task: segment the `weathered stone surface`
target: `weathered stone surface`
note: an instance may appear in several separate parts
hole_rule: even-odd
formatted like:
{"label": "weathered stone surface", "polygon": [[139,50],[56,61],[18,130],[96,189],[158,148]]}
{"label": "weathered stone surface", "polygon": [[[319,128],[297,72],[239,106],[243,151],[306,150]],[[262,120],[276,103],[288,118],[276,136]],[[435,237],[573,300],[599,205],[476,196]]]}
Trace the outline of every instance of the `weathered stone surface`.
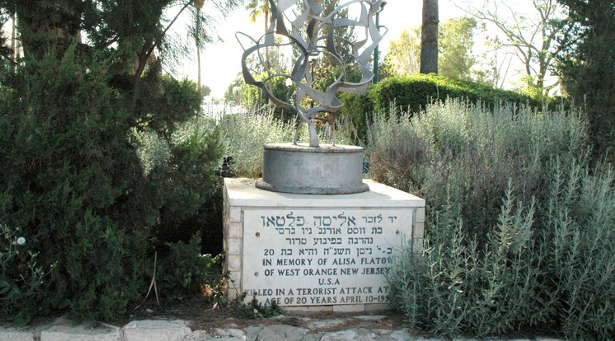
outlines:
{"label": "weathered stone surface", "polygon": [[213,336],[204,331],[198,330],[200,331],[195,331],[185,337],[182,341],[246,341],[246,336],[239,337],[227,336],[228,337]]}
{"label": "weathered stone surface", "polygon": [[264,327],[262,326],[251,326],[244,329],[246,333],[247,339],[249,341],[255,341],[257,337],[260,332]]}
{"label": "weathered stone surface", "polygon": [[422,222],[417,222],[414,224],[413,231],[413,238],[424,238],[424,223]]}
{"label": "weathered stone surface", "polygon": [[281,309],[285,312],[307,312],[311,313],[318,312],[332,312],[333,310],[333,306],[329,305],[324,305],[326,306],[295,306],[281,307]]}
{"label": "weathered stone surface", "polygon": [[256,333],[248,333],[248,340],[259,341],[279,340],[290,341],[301,341],[306,333],[308,332],[308,329],[286,325],[273,325],[269,326],[265,326]]}
{"label": "weathered stone surface", "polygon": [[323,335],[322,333],[317,333],[313,334],[307,334],[300,340],[303,341],[321,341],[321,339]]}
{"label": "weathered stone surface", "polygon": [[190,334],[184,337],[182,341],[206,341],[211,340],[211,334],[210,336],[207,332],[200,330],[196,330],[198,331],[194,331]]}
{"label": "weathered stone surface", "polygon": [[132,321],[122,329],[125,337],[124,341],[182,341],[187,336],[191,334],[191,330],[187,327],[185,322],[180,320],[144,320],[140,321]]}
{"label": "weathered stone surface", "polygon": [[[391,333],[388,337],[388,339],[389,340],[394,341],[400,341],[413,340],[413,337],[405,330],[396,330]],[[387,340],[387,339],[383,339],[382,341],[383,341]]]}
{"label": "weathered stone surface", "polygon": [[384,315],[362,315],[360,316],[355,316],[352,318],[358,319],[364,321],[380,321],[386,319],[386,316]]}
{"label": "weathered stone surface", "polygon": [[333,311],[336,312],[364,312],[365,310],[365,305],[361,304],[355,304],[351,305],[333,305]]}
{"label": "weathered stone surface", "polygon": [[235,297],[237,293],[247,292],[246,299],[256,298],[260,303],[267,304],[276,303],[286,311],[303,311],[364,312],[387,309],[388,285],[383,275],[390,269],[393,257],[404,236],[412,239],[412,228],[416,215],[424,211],[425,203],[423,199],[384,185],[368,181],[370,191],[357,194],[331,196],[324,195],[287,194],[257,189],[251,179],[225,179],[225,229],[224,242],[226,253],[225,270],[235,273],[235,282],[227,288],[231,297]]}
{"label": "weathered stone surface", "polygon": [[213,332],[216,336],[223,337],[233,337],[246,339],[246,332],[240,329],[236,328],[215,328]]}
{"label": "weathered stone surface", "polygon": [[[417,336],[410,330],[400,327],[390,330],[390,326],[394,325],[387,315],[362,315],[350,317],[347,316],[320,320],[313,317],[282,315],[265,321],[254,320],[254,324],[248,327],[232,318],[219,321],[215,324],[224,328],[190,331],[186,322],[177,320],[173,321],[157,320],[133,321],[123,328],[98,323],[77,325],[65,319],[60,318],[51,323],[27,328],[0,328],[0,341],[171,341],[351,341],[443,341],[448,339],[430,336]],[[452,338],[453,341],[561,341],[561,339],[545,337],[511,338],[505,336],[501,338],[488,338],[482,339],[467,337]]]}
{"label": "weathered stone surface", "polygon": [[326,320],[313,320],[306,322],[306,326],[310,329],[326,329],[338,327],[347,323],[349,319],[328,319]]}
{"label": "weathered stone surface", "polygon": [[60,321],[62,322],[57,322],[41,332],[40,340],[43,341],[120,341],[122,340],[120,328],[115,326],[98,324],[97,325],[83,324],[76,325],[68,321]]}
{"label": "weathered stone surface", "polygon": [[372,331],[365,329],[359,328],[357,329],[349,329],[341,331],[325,333],[320,341],[374,341],[378,340],[379,335],[378,335]]}
{"label": "weathered stone surface", "polygon": [[16,328],[0,328],[0,341],[34,341],[34,335],[32,331],[15,329]]}
{"label": "weathered stone surface", "polygon": [[416,218],[415,218],[417,223],[421,223],[425,222],[425,209],[424,207],[420,207],[416,209]]}

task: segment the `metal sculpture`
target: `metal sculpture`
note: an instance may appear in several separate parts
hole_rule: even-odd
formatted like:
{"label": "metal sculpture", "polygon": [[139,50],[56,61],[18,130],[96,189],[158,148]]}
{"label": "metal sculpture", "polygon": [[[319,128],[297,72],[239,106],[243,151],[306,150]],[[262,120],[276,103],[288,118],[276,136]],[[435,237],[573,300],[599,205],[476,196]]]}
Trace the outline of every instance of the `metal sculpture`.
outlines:
{"label": "metal sculpture", "polygon": [[[316,123],[320,121],[328,124],[332,130],[336,115],[344,105],[336,96],[338,92],[364,93],[375,75],[370,69],[371,55],[386,32],[382,35],[374,20],[377,13],[381,10],[384,0],[349,0],[335,8],[324,11],[320,0],[282,0],[276,1],[270,0],[271,17],[268,31],[256,41],[242,32],[237,32],[237,38],[244,51],[242,58],[242,72],[246,83],[256,86],[264,91],[272,103],[279,107],[296,110],[300,119],[307,124],[310,137],[310,147],[319,147],[319,143]],[[324,92],[313,88],[314,78],[310,66],[310,58],[329,56],[339,68],[339,74]],[[285,47],[291,46],[297,58],[290,73],[273,73],[266,53],[267,49]],[[283,77],[289,80],[296,90],[288,103],[275,95],[271,86],[272,79]],[[365,30],[364,38],[349,40],[335,34],[336,30],[344,27],[361,28]],[[264,79],[258,80],[248,66],[247,60],[254,56],[256,60],[266,72]],[[357,82],[348,82],[347,66],[356,63],[361,73],[361,80]],[[360,7],[360,17],[356,20],[341,16],[351,6]],[[241,42],[240,36],[246,37],[255,44],[246,49]],[[346,44],[350,49],[350,56],[343,57],[341,53],[341,44]],[[306,98],[310,98],[315,105],[309,108],[304,104]],[[294,144],[298,141],[298,128],[296,128]]]}

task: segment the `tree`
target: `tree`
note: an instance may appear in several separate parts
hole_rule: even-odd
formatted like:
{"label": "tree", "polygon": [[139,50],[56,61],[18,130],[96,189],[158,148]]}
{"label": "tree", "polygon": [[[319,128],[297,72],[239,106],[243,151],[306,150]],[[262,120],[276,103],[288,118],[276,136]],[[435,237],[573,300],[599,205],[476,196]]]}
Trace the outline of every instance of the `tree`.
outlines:
{"label": "tree", "polygon": [[505,46],[513,48],[518,59],[524,67],[525,79],[529,87],[541,88],[545,95],[558,83],[546,85],[545,81],[549,71],[553,64],[554,56],[559,51],[553,51],[556,36],[561,32],[562,28],[558,23],[562,16],[562,7],[554,0],[525,0],[529,3],[532,12],[527,15],[520,13],[514,9],[505,0],[485,0],[483,6],[466,11],[477,19],[495,26],[503,36]]}
{"label": "tree", "polygon": [[[495,88],[503,89],[507,80],[514,59],[516,58],[514,52],[503,46],[501,40],[497,37],[486,37],[484,44],[487,48],[487,50],[481,53],[477,58],[477,62],[473,72],[473,80],[480,83],[488,85]],[[485,25],[481,25],[481,31],[485,31]]]}
{"label": "tree", "polygon": [[439,74],[443,76],[464,79],[472,79],[471,70],[476,63],[476,57],[471,53],[474,45],[474,32],[477,24],[474,19],[462,17],[450,19],[443,23],[439,40],[439,49],[441,57],[439,61]]}
{"label": "tree", "polygon": [[[71,313],[81,318],[106,319],[120,316],[146,292],[155,253],[161,262],[170,253],[168,244],[180,240],[167,238],[167,231],[191,231],[189,226],[206,226],[199,214],[217,186],[214,175],[220,150],[216,133],[205,128],[191,133],[180,129],[197,115],[201,94],[195,83],[177,80],[162,74],[162,65],[177,54],[168,31],[194,2],[186,0],[0,0],[0,18],[16,15],[18,35],[25,54],[12,69],[8,67],[9,59],[3,59],[0,69],[0,161],[3,166],[0,183],[0,222],[23,233],[29,241],[22,251],[36,253],[44,280],[25,283],[20,272],[29,266],[17,259],[12,276],[1,275],[2,305],[0,319],[17,317],[23,321],[48,311]],[[235,5],[234,1],[208,0],[203,12]],[[186,276],[175,278],[167,272],[159,271],[158,278],[166,277],[168,283],[182,283]],[[7,285],[17,299],[4,301]],[[203,35],[211,30],[203,13]],[[197,258],[200,249],[191,253]],[[0,235],[0,245],[6,241]]]}
{"label": "tree", "polygon": [[[160,62],[168,61],[177,55],[177,47],[169,34],[169,30],[188,9],[196,4],[202,4],[203,0],[157,0],[153,1],[141,0],[34,0],[30,1],[2,0],[0,5],[10,13],[16,13],[21,41],[25,55],[40,59],[48,53],[53,52],[59,60],[72,43],[79,42],[78,38],[83,30],[89,39],[87,44],[78,43],[80,55],[86,56],[95,50],[103,50],[123,56],[116,60],[117,69],[131,69],[129,81],[132,85],[131,110],[134,111],[141,96],[143,74],[155,55]],[[196,17],[200,23],[194,27],[193,36],[206,37],[213,28],[207,18],[198,11]],[[220,0],[207,0],[210,10],[216,9],[223,12],[237,5],[239,0],[224,1]],[[166,18],[165,13],[172,13],[172,17]]]}
{"label": "tree", "polygon": [[[439,32],[439,73],[444,76],[453,78],[466,79],[472,79],[472,68],[477,62],[477,57],[471,53],[474,43],[474,33],[476,26],[475,20],[468,18],[452,18],[443,23]],[[392,75],[407,75],[419,72],[420,56],[420,28],[412,28],[402,32],[400,38],[391,42],[385,61],[385,73]]]}
{"label": "tree", "polygon": [[271,10],[270,5],[270,0],[249,0],[246,7],[250,12],[250,18],[251,22],[255,22],[258,17],[262,15],[264,16],[264,32],[267,32],[269,29],[270,14]]}
{"label": "tree", "polygon": [[423,0],[422,17],[421,46],[421,60],[420,73],[438,73],[438,29],[439,21],[438,0]]}
{"label": "tree", "polygon": [[19,54],[18,52],[17,37],[17,29],[16,14],[12,12],[11,19],[11,42],[10,46],[12,53],[12,59],[13,63],[17,63],[18,58]]}
{"label": "tree", "polygon": [[[201,11],[204,4],[204,0],[195,0],[193,4],[194,29],[192,30],[192,34],[195,41],[196,54],[197,62],[197,88],[202,90],[202,65],[201,50],[205,41],[209,41],[206,36],[205,39],[202,39],[202,16]],[[199,114],[203,113],[202,112],[202,105],[199,110]],[[205,94],[203,93],[204,98],[210,93]]]}
{"label": "tree", "polygon": [[557,69],[564,82],[565,87],[578,104],[586,106],[589,122],[589,135],[594,147],[594,158],[599,161],[607,152],[610,161],[615,160],[615,11],[615,5],[612,1],[592,0],[587,1],[575,0],[559,0],[568,10],[568,17],[565,21],[558,39],[558,46],[554,49],[559,51]]}
{"label": "tree", "polygon": [[403,31],[399,38],[399,39],[391,41],[389,47],[385,60],[383,70],[384,75],[402,74],[411,74],[418,73],[420,69],[420,28],[411,28]]}

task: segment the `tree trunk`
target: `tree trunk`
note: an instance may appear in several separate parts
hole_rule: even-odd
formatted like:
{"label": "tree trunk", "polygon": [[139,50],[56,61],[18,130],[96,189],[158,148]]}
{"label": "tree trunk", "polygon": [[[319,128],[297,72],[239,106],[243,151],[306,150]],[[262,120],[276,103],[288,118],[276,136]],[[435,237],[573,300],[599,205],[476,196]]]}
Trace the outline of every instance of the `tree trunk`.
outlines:
{"label": "tree trunk", "polygon": [[439,22],[438,5],[438,0],[423,0],[422,19],[421,48],[421,59],[420,72],[425,74],[430,73],[438,73],[438,26]]}
{"label": "tree trunk", "polygon": [[196,50],[197,58],[197,66],[198,72],[197,83],[199,91],[201,90],[202,82],[201,73],[202,73],[201,54],[201,50],[200,46],[197,46]]}
{"label": "tree trunk", "polygon": [[[197,59],[197,67],[198,73],[197,82],[197,86],[199,93],[200,95],[202,91],[202,80],[201,75],[202,71],[201,54],[201,47],[199,33],[198,31],[197,32],[195,36],[196,51]],[[198,30],[200,30],[200,12],[200,8],[196,10],[199,12],[197,15],[197,31]],[[202,114],[202,101],[199,106],[198,115]]]}
{"label": "tree trunk", "polygon": [[14,64],[17,62],[18,56],[16,40],[16,15],[14,12],[11,17],[12,24],[11,41],[11,51],[12,56],[11,57]]}
{"label": "tree trunk", "polygon": [[18,28],[21,34],[21,44],[25,54],[40,59],[47,54],[52,53],[56,58],[60,59],[68,48],[77,38],[80,31],[81,19],[81,15],[85,6],[85,2],[75,1],[70,2],[59,0],[28,0],[30,1],[17,2],[16,8],[17,16],[19,23]]}

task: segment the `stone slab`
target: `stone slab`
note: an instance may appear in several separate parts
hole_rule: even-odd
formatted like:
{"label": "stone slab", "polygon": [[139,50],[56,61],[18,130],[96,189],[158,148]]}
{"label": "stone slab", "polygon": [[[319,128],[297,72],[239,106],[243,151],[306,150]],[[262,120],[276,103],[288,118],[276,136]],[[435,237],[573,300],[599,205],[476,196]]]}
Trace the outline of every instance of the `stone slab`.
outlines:
{"label": "stone slab", "polygon": [[227,336],[211,335],[205,331],[201,330],[193,332],[185,337],[182,341],[246,341],[246,335],[236,336]]}
{"label": "stone slab", "polygon": [[218,337],[229,337],[244,338],[245,340],[246,334],[243,330],[236,328],[215,328],[213,332]]}
{"label": "stone slab", "polygon": [[34,341],[34,333],[31,331],[12,328],[0,328],[0,341]]}
{"label": "stone slab", "polygon": [[340,318],[336,319],[315,320],[311,320],[306,322],[306,326],[310,329],[329,329],[339,327],[344,325],[348,323],[350,321],[347,319]]}
{"label": "stone slab", "polygon": [[58,325],[53,325],[49,328],[41,332],[41,341],[122,341],[121,330],[117,327],[106,325],[101,325],[94,327],[90,325],[84,325],[60,324]]}
{"label": "stone slab", "polygon": [[[393,256],[400,247],[403,239],[411,238],[412,211],[407,209],[372,208],[366,209],[351,208],[337,209],[324,208],[306,209],[270,209],[245,209],[244,214],[244,245],[242,267],[242,288],[247,294],[247,299],[255,297],[265,304],[275,301],[279,306],[334,305],[334,311],[355,312],[364,310],[359,307],[347,306],[387,302],[388,284],[385,277],[393,263]],[[228,255],[229,270],[233,271],[239,262],[235,255]]]}
{"label": "stone slab", "polygon": [[362,315],[358,316],[355,316],[352,318],[364,321],[381,321],[387,318],[387,316],[383,315]]}
{"label": "stone slab", "polygon": [[191,329],[187,327],[186,322],[179,320],[142,320],[140,321],[133,321],[123,327],[124,341],[182,341],[186,337],[191,334]]}
{"label": "stone slab", "polygon": [[[227,192],[228,204],[232,207],[314,207],[374,207],[378,208],[383,206],[390,207],[425,207],[425,200],[416,196],[388,186],[367,179],[363,182],[369,185],[370,191],[355,194],[333,195],[293,194],[268,191],[256,188],[254,179],[236,178],[225,178],[224,183]],[[239,218],[239,213],[231,210],[231,222]]]}
{"label": "stone slab", "polygon": [[253,331],[247,333],[247,340],[273,340],[296,341],[301,341],[305,335],[308,331],[308,329],[293,326],[285,325],[272,325],[264,327],[255,334]]}
{"label": "stone slab", "polygon": [[366,180],[371,190],[364,193],[337,195],[288,194],[268,191],[256,188],[252,179],[225,179],[224,225],[226,257],[225,270],[232,272],[234,282],[229,289],[230,296],[235,297],[238,292],[246,293],[246,302],[255,297],[263,304],[275,303],[288,311],[319,311],[356,312],[385,310],[388,297],[388,286],[385,277],[403,241],[416,238],[412,245],[418,242],[418,237],[422,237],[423,223],[417,221],[417,214],[424,214],[425,200],[382,184]]}
{"label": "stone slab", "polygon": [[321,341],[375,341],[379,338],[377,334],[370,330],[365,329],[361,328],[355,329],[349,329],[340,331],[325,333],[321,339]]}

